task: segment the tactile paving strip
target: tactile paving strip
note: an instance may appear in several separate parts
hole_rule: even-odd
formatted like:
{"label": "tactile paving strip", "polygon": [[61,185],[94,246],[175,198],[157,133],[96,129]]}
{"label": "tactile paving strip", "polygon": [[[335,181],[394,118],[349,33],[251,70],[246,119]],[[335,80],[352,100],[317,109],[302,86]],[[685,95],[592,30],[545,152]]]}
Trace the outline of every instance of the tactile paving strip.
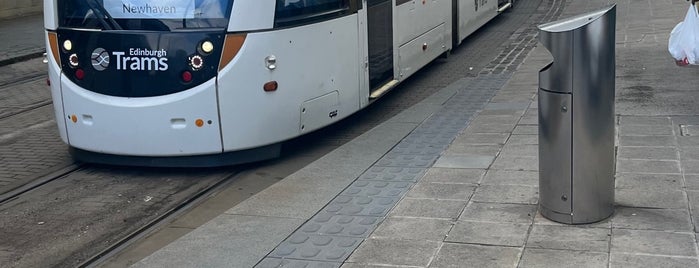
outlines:
{"label": "tactile paving strip", "polygon": [[510,72],[498,74],[489,74],[457,81],[454,86],[462,89],[445,104],[442,109],[426,120],[385,155],[318,213],[278,246],[261,262],[255,267],[340,267],[349,256],[376,228],[389,212],[415,184],[470,121],[489,101],[511,76]]}

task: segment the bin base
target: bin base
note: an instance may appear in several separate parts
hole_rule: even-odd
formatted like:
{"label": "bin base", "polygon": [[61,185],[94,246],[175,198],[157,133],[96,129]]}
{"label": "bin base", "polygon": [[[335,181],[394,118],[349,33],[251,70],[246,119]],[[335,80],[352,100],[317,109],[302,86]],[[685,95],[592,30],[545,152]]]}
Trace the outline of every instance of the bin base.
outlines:
{"label": "bin base", "polygon": [[604,220],[610,217],[613,213],[613,208],[608,211],[609,212],[602,213],[596,217],[583,217],[585,218],[576,217],[572,214],[567,214],[554,211],[547,208],[545,206],[539,205],[539,211],[541,215],[550,220],[561,223],[568,224],[587,224],[599,222]]}

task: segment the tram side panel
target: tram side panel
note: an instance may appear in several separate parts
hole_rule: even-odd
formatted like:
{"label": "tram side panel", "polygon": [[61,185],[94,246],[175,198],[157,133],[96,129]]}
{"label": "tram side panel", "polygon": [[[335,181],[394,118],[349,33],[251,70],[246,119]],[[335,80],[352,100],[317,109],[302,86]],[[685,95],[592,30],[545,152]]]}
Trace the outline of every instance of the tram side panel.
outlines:
{"label": "tram side panel", "polygon": [[[224,151],[240,150],[272,144],[292,138],[330,124],[351,114],[359,109],[359,75],[358,20],[357,13],[323,22],[272,31],[249,33],[240,50],[231,63],[219,72],[218,81],[219,104]],[[263,91],[263,84],[275,81],[279,87],[274,91]],[[275,66],[271,69],[266,60],[272,57],[276,58]]]}
{"label": "tram side panel", "polygon": [[457,12],[457,35],[458,33],[457,43],[461,43],[465,38],[477,30],[498,15],[498,0],[457,0],[456,6]]}
{"label": "tram side panel", "polygon": [[451,0],[396,0],[395,13],[396,13],[394,25],[396,30],[396,41],[398,61],[397,76],[402,80],[408,77],[443,53],[451,49],[451,30],[452,26],[451,11]]}

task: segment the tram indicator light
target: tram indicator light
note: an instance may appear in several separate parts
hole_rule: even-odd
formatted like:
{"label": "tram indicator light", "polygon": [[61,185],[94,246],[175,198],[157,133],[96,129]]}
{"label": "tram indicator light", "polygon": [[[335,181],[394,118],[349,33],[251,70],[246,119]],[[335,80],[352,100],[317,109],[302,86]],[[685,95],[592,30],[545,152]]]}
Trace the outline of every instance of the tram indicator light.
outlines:
{"label": "tram indicator light", "polygon": [[192,78],[192,73],[188,71],[183,71],[181,75],[181,78],[183,82],[187,83],[191,82],[193,77]]}
{"label": "tram indicator light", "polygon": [[195,121],[195,125],[198,127],[202,127],[204,125],[204,121],[202,119],[198,119]]}
{"label": "tram indicator light", "polygon": [[85,72],[81,69],[77,69],[75,72],[75,76],[78,80],[82,80],[84,77],[85,76]]}
{"label": "tram indicator light", "polygon": [[265,92],[269,92],[276,91],[278,87],[278,83],[275,81],[271,81],[264,84],[263,88]]}

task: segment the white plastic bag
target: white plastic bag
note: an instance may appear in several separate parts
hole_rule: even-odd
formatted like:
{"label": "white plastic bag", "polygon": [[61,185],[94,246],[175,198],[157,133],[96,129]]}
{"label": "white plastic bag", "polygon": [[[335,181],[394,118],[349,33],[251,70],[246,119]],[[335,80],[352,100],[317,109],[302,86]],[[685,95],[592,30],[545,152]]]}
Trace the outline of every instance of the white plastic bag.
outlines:
{"label": "white plastic bag", "polygon": [[697,9],[694,5],[691,5],[684,20],[675,26],[671,33],[669,40],[668,48],[671,55],[676,60],[678,65],[685,65],[690,64],[695,65],[699,65],[699,15]]}

